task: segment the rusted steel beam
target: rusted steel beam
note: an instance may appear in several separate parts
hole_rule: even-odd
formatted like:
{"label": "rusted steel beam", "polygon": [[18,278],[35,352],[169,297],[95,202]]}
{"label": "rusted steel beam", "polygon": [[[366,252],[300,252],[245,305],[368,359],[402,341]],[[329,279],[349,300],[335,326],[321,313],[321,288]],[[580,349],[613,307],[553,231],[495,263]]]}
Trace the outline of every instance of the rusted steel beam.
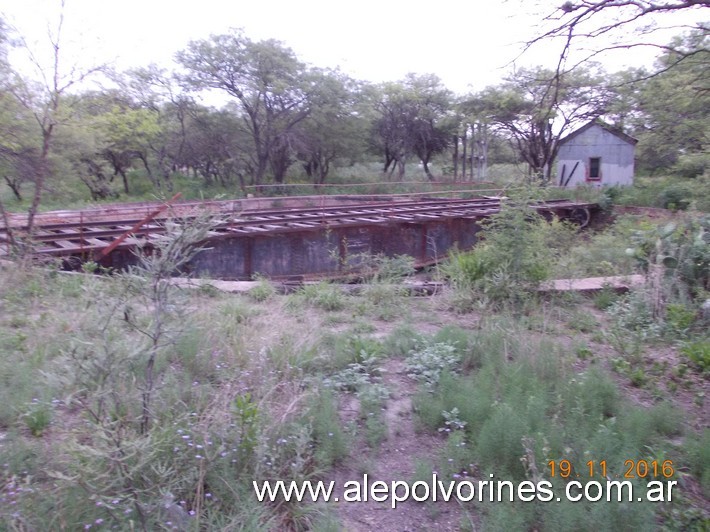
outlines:
{"label": "rusted steel beam", "polygon": [[170,206],[170,204],[178,199],[182,196],[181,192],[177,192],[171,199],[166,202],[158,209],[150,213],[137,223],[130,229],[122,234],[110,244],[101,250],[96,260],[100,260],[110,253],[128,237],[142,226],[152,220]]}
{"label": "rusted steel beam", "polygon": [[[299,209],[273,209],[236,215],[236,202],[230,202],[231,211],[225,221],[217,225],[208,236],[211,258],[204,254],[194,264],[195,271],[227,279],[249,279],[253,274],[260,273],[276,278],[313,278],[347,274],[359,265],[355,256],[364,254],[407,255],[414,257],[417,267],[434,263],[454,246],[464,250],[474,245],[481,220],[500,210],[500,198],[470,198],[418,199],[414,201],[382,202],[332,206],[306,207]],[[162,223],[149,223],[166,208],[165,203],[136,222],[119,216],[90,222],[80,213],[72,218],[62,213],[65,223],[54,223],[60,216],[50,216],[46,219],[53,223],[38,223],[38,254],[83,260],[94,253],[99,254],[105,265],[122,268],[136,261],[130,250],[138,241],[130,235],[143,235],[148,241],[165,231]],[[580,209],[587,213],[597,206],[593,204],[561,200],[532,205],[548,217],[553,214],[569,216]],[[193,216],[184,210],[179,213],[187,219]],[[197,204],[190,204],[191,213],[196,214]],[[68,222],[78,218],[86,223]],[[129,209],[133,216],[137,209]]]}

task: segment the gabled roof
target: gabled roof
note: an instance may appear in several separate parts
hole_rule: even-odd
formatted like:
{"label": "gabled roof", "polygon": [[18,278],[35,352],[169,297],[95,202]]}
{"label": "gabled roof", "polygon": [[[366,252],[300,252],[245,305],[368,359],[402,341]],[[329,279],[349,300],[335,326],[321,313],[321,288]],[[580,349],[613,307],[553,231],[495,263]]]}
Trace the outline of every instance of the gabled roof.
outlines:
{"label": "gabled roof", "polygon": [[634,145],[639,141],[611,125],[606,123],[599,119],[595,119],[574,131],[560,140],[558,145],[561,145],[571,140],[580,134],[594,126],[598,126],[628,143]]}

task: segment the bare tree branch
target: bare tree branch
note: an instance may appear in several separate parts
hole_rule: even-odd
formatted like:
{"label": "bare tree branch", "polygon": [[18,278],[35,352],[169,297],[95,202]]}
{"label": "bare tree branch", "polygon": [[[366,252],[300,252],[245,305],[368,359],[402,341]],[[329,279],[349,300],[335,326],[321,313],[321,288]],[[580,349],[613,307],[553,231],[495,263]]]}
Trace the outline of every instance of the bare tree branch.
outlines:
{"label": "bare tree branch", "polygon": [[[543,18],[543,23],[549,26],[537,36],[524,44],[522,55],[536,45],[546,41],[561,40],[562,42],[557,68],[558,73],[571,70],[599,55],[610,51],[640,47],[656,48],[672,54],[675,60],[674,64],[666,65],[658,73],[668,70],[700,51],[709,51],[705,40],[699,45],[700,49],[684,49],[680,46],[664,45],[648,40],[649,35],[662,29],[686,29],[700,30],[704,36],[710,35],[710,30],[707,23],[702,22],[692,25],[658,26],[658,20],[666,18],[675,13],[692,11],[700,13],[702,8],[710,7],[710,0],[569,0]],[[573,51],[579,51],[578,42],[592,43],[592,48],[586,56],[570,67],[565,66]],[[603,38],[604,43],[596,48],[594,41]]]}

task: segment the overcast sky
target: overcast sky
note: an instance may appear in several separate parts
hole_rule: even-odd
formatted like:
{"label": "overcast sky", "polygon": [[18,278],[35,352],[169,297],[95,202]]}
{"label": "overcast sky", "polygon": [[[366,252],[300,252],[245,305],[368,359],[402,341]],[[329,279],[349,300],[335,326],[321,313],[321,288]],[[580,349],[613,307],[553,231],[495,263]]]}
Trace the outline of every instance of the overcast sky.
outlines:
{"label": "overcast sky", "polygon": [[[329,0],[66,0],[64,38],[66,54],[63,58],[84,66],[113,62],[119,70],[155,63],[169,66],[176,51],[184,48],[190,40],[208,38],[210,34],[224,33],[233,27],[243,28],[247,36],[255,40],[275,38],[291,48],[301,60],[318,67],[337,67],[354,78],[376,82],[401,79],[409,72],[437,74],[448,88],[461,94],[497,83],[510,68],[522,49],[522,42],[536,34],[541,17],[550,13],[559,2],[554,0],[439,0],[362,0],[347,3]],[[47,28],[56,26],[60,0],[0,0],[0,14],[20,31],[32,49],[48,51]],[[632,65],[649,64],[654,52],[638,50],[606,58],[605,66],[610,72]],[[551,64],[559,52],[555,46],[549,45],[539,47],[519,58],[515,65]]]}

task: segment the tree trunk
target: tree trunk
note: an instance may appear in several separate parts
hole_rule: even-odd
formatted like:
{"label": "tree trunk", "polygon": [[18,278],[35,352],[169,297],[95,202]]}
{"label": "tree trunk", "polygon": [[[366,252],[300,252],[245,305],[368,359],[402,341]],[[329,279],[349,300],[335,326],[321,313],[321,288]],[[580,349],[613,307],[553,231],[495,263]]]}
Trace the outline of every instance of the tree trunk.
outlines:
{"label": "tree trunk", "polygon": [[49,170],[49,156],[54,125],[53,123],[49,123],[42,131],[43,141],[39,169],[35,182],[35,188],[32,201],[28,211],[27,228],[28,235],[32,235],[34,228],[34,220],[40,204],[45,181]]}
{"label": "tree trunk", "polygon": [[463,137],[461,137],[463,150],[462,157],[462,181],[466,182],[466,170],[467,148],[467,125],[464,129]]}
{"label": "tree trunk", "polygon": [[423,165],[423,168],[425,172],[426,175],[430,181],[434,181],[434,177],[432,173],[430,171],[428,164],[428,160],[424,160],[422,161]]}
{"label": "tree trunk", "polygon": [[456,182],[458,177],[459,149],[458,145],[459,141],[458,135],[453,135],[453,144],[454,148],[453,155],[453,181]]}

